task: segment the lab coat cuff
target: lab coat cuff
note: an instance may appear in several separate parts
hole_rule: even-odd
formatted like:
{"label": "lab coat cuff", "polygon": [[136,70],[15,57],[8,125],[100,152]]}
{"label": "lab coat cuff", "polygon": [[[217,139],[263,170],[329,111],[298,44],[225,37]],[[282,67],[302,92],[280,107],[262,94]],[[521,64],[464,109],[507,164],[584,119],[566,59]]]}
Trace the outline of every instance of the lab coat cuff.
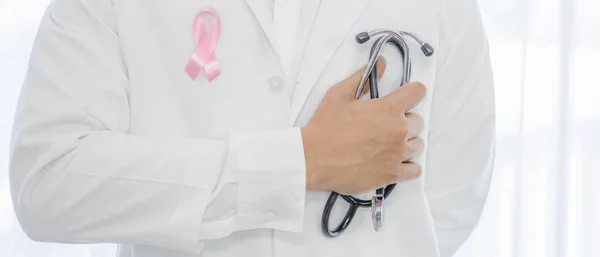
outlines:
{"label": "lab coat cuff", "polygon": [[239,135],[234,136],[233,142],[237,150],[238,178],[239,187],[237,225],[240,230],[248,229],[265,228],[294,232],[300,232],[303,228],[306,187],[306,167],[301,133],[299,128],[291,128],[286,130],[270,131]]}

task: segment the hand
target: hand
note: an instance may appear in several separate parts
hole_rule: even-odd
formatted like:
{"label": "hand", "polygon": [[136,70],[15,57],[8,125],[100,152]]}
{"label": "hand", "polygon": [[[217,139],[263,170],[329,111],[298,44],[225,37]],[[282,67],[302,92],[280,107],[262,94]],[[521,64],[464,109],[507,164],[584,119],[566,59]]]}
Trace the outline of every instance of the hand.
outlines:
{"label": "hand", "polygon": [[[330,89],[318,107],[311,121],[302,130],[307,168],[307,190],[324,190],[337,192],[343,194],[357,194],[402,181],[417,179],[421,174],[421,166],[409,161],[421,154],[424,148],[424,141],[417,136],[423,131],[423,120],[419,115],[408,112],[422,100],[426,93],[425,85],[418,83],[410,83],[402,86],[390,94],[378,99],[358,100],[354,97],[365,67]],[[386,64],[385,59],[379,58],[377,68],[378,78],[383,75]]]}

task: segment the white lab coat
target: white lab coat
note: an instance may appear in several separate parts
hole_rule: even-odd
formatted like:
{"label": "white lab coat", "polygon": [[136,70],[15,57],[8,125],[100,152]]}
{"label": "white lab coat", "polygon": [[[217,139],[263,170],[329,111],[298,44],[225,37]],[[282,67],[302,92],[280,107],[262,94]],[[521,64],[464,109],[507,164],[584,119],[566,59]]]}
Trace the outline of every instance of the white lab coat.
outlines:
{"label": "white lab coat", "polygon": [[[323,0],[306,44],[297,77],[285,79],[273,45],[275,40],[266,0],[186,0],[170,1],[148,0],[54,0],[45,15],[31,55],[31,62],[18,106],[11,149],[10,181],[16,215],[26,234],[36,241],[68,243],[120,243],[120,257],[236,257],[240,256],[281,257],[403,256],[418,257],[451,256],[474,229],[486,197],[491,175],[494,134],[494,95],[488,48],[475,0]],[[426,59],[411,41],[413,79],[429,86],[425,100],[413,110],[425,117],[427,152],[416,160],[425,167],[422,179],[400,184],[386,203],[385,230],[374,233],[369,209],[360,210],[346,232],[336,240],[322,236],[319,221],[328,192],[305,192],[305,167],[300,128],[308,122],[327,89],[363,65],[367,60],[370,44],[358,45],[354,40],[355,33],[378,28],[400,29],[414,32],[436,48],[436,55]],[[221,14],[223,31],[215,54],[224,72],[210,84],[203,73],[193,82],[182,70],[195,48],[190,28],[198,9],[213,5]],[[381,82],[384,95],[398,86],[400,60],[394,48],[388,47],[388,69]],[[334,210],[334,217],[341,217],[341,208]]]}

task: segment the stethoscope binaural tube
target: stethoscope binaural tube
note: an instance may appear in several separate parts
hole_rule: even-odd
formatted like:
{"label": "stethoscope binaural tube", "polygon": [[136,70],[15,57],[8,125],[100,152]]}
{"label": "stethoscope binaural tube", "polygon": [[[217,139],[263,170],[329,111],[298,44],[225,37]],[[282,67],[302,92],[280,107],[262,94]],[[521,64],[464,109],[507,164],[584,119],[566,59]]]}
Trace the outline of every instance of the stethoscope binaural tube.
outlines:
{"label": "stethoscope binaural tube", "polygon": [[[370,99],[379,98],[379,94],[376,62],[381,54],[384,45],[391,44],[397,48],[403,61],[402,81],[399,85],[404,85],[410,81],[411,73],[411,59],[409,50],[405,35],[413,39],[419,44],[424,55],[428,57],[434,54],[434,50],[432,46],[422,41],[415,35],[404,31],[378,30],[367,32],[363,32],[356,35],[356,41],[360,44],[365,43],[375,36],[385,34],[377,39],[371,49],[368,63],[356,93],[356,99],[360,98],[367,82],[370,82]],[[331,193],[325,205],[321,222],[321,226],[324,234],[330,237],[338,237],[348,227],[359,207],[371,207],[374,228],[377,232],[383,225],[383,202],[392,192],[396,185],[395,183],[382,188],[377,189],[373,198],[369,200],[364,200],[348,195],[341,195],[335,192]],[[335,229],[330,230],[329,223],[331,212],[339,196],[350,204],[344,217],[340,223]]]}

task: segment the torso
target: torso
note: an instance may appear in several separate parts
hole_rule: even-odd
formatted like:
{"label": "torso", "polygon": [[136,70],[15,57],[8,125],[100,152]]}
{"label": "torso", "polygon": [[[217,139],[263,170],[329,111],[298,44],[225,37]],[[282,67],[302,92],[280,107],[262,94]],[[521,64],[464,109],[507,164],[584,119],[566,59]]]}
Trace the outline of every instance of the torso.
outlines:
{"label": "torso", "polygon": [[[170,1],[148,0],[114,0],[115,9],[125,64],[129,72],[130,133],[150,138],[165,139],[180,137],[225,138],[230,132],[281,128],[306,125],[310,119],[321,99],[330,87],[366,63],[371,44],[359,45],[354,41],[355,34],[367,30],[382,28],[399,29],[414,32],[436,48],[438,32],[434,0],[355,0],[324,0],[303,56],[298,63],[297,76],[287,76],[248,4],[242,0],[192,0]],[[243,231],[226,238],[206,242],[200,256],[219,257],[257,256],[264,257],[324,257],[373,256],[377,255],[431,257],[438,256],[432,218],[425,197],[422,179],[399,185],[387,203],[384,231],[374,232],[369,208],[360,210],[345,233],[339,238],[329,239],[322,234],[320,225],[321,215],[328,193],[322,192],[307,193],[304,232],[299,234],[268,230]],[[192,21],[198,10],[207,6],[213,6],[220,12],[223,28],[216,55],[222,69],[222,75],[208,84],[204,73],[194,82],[182,71],[193,50]],[[434,79],[436,58],[423,58],[415,43],[410,40],[413,59],[412,79],[428,85],[430,91],[435,90]],[[119,257],[191,257],[196,255],[137,245],[120,245]],[[383,51],[388,61],[387,73],[380,82],[383,95],[398,87],[401,65],[398,53],[391,47]],[[430,96],[414,110],[427,120],[431,100]],[[334,223],[346,211],[339,208],[332,213]],[[272,85],[274,80],[283,79],[286,84],[280,87]],[[416,162],[424,164],[424,156]]]}

